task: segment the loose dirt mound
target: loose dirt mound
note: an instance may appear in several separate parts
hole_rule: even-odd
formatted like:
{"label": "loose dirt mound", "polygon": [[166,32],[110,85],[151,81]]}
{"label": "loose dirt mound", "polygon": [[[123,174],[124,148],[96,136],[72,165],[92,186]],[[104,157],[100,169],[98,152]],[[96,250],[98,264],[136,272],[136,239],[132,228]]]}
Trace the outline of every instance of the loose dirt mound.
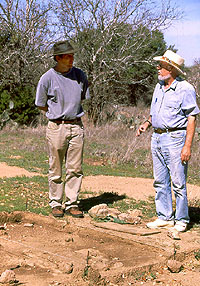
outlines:
{"label": "loose dirt mound", "polygon": [[[26,212],[8,213],[0,213],[0,274],[7,269],[11,269],[15,272],[16,280],[14,285],[39,286],[99,286],[116,286],[139,285],[153,285],[158,284],[174,286],[185,286],[198,285],[200,280],[200,252],[199,248],[200,234],[194,229],[180,235],[181,240],[176,241],[168,237],[167,229],[160,232],[146,230],[145,221],[136,226],[94,222],[87,214],[84,219],[75,219],[67,216],[59,220],[51,216],[47,217]],[[82,190],[87,189],[94,193],[105,192],[116,192],[120,194],[125,194],[136,199],[146,199],[150,196],[154,196],[154,191],[152,186],[153,180],[149,179],[102,176],[88,176],[83,179]],[[0,167],[0,176],[33,176],[37,173],[30,173],[23,169],[14,167],[10,167],[3,163]],[[167,261],[171,258],[181,261],[184,269],[179,273],[171,273],[167,268]],[[188,185],[190,199],[200,196],[199,187]]]}
{"label": "loose dirt mound", "polygon": [[[181,240],[176,243],[167,236],[167,231],[163,229],[160,233],[147,230],[143,224],[139,226],[135,226],[135,235],[128,233],[134,226],[123,225],[123,232],[119,224],[119,230],[113,230],[113,227],[106,229],[86,215],[84,219],[76,219],[69,217],[65,217],[59,220],[52,217],[46,217],[26,212],[18,212],[9,215],[5,213],[0,216],[1,220],[7,221],[7,226],[1,227],[0,234],[0,253],[1,257],[0,266],[0,274],[7,269],[12,269],[15,273],[18,284],[14,285],[41,286],[53,286],[57,285],[66,286],[117,285],[121,286],[134,285],[141,285],[141,281],[145,285],[154,285],[161,282],[165,285],[180,285],[185,286],[198,285],[200,277],[200,263],[195,259],[194,254],[198,250],[200,237],[195,231],[183,233],[181,236]],[[168,258],[175,258],[182,263],[184,270],[180,273],[171,273],[166,267]]]}

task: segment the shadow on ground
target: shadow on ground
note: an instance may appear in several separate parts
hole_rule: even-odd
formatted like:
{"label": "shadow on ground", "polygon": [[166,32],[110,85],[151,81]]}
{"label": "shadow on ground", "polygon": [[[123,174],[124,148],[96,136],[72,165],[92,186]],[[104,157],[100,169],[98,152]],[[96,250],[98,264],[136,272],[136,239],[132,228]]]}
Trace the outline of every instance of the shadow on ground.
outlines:
{"label": "shadow on ground", "polygon": [[124,195],[119,195],[115,193],[106,192],[98,196],[85,199],[80,200],[79,206],[81,210],[86,211],[86,212],[91,208],[96,205],[103,204],[103,203],[108,204],[112,204],[113,202],[125,199],[126,196]]}
{"label": "shadow on ground", "polygon": [[191,225],[196,224],[200,224],[200,207],[196,206],[189,206],[189,211],[190,219],[191,223],[190,223]]}

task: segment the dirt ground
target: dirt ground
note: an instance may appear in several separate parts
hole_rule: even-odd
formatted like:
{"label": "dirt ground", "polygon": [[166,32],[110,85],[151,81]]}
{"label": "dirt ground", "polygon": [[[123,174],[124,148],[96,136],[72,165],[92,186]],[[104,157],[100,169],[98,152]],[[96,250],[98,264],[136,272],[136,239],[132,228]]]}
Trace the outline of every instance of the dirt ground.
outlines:
{"label": "dirt ground", "polygon": [[[200,232],[193,228],[180,235],[181,240],[174,240],[169,237],[167,230],[157,231],[148,230],[145,226],[146,222],[142,220],[141,224],[135,225],[125,225],[109,222],[104,223],[95,222],[87,213],[83,219],[75,219],[67,216],[61,219],[56,219],[51,216],[47,217],[26,212],[17,212],[9,214],[5,213],[0,214],[1,221],[0,226],[0,275],[9,268],[15,272],[15,281],[12,285],[43,286],[87,286],[108,285],[112,286],[145,285],[186,286],[199,285],[200,277]],[[132,178],[101,176],[89,176],[84,178],[82,188],[92,191],[95,197],[99,192],[116,192],[120,195],[125,193],[130,197],[137,199],[147,200],[149,196],[154,196],[154,192],[151,179]],[[28,176],[37,175],[20,168],[8,166],[4,163],[0,163],[0,177],[7,177],[23,175]],[[188,185],[188,199],[200,199],[200,187]],[[172,273],[167,266],[170,259],[181,262],[182,267],[178,273]],[[11,285],[4,283],[3,285]]]}

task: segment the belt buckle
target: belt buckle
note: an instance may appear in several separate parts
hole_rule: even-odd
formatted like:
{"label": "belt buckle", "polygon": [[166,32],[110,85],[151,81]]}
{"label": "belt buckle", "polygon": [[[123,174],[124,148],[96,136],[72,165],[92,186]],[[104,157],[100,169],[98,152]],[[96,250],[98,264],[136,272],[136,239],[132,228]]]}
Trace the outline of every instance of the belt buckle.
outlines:
{"label": "belt buckle", "polygon": [[161,129],[160,128],[156,128],[154,129],[155,133],[161,134]]}
{"label": "belt buckle", "polygon": [[154,130],[156,131],[155,132],[159,134],[162,134],[169,131],[166,129],[167,130],[159,128],[158,128]]}

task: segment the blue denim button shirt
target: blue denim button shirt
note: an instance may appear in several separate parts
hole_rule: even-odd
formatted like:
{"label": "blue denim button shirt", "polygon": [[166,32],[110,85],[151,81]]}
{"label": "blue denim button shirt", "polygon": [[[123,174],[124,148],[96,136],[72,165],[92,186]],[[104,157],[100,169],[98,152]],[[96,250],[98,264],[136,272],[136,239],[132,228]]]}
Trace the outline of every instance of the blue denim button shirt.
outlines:
{"label": "blue denim button shirt", "polygon": [[198,114],[200,111],[197,105],[196,100],[196,94],[194,89],[192,85],[186,81],[180,78],[176,78],[168,89],[164,89],[164,85],[163,82],[159,82],[156,86],[153,95],[151,106],[150,114],[152,118],[152,126],[155,128],[159,128],[163,129],[170,128],[182,128],[187,126],[187,117],[189,116]]}

